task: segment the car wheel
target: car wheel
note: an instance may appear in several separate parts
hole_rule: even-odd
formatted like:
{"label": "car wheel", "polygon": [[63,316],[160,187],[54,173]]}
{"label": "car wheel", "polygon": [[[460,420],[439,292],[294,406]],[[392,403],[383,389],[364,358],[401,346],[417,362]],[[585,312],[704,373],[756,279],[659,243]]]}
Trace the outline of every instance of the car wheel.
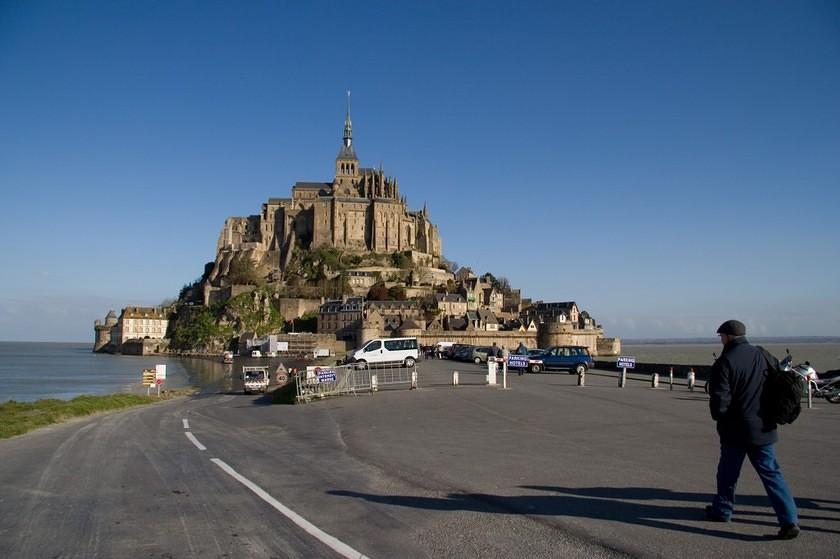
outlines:
{"label": "car wheel", "polygon": [[577,364],[572,372],[578,375],[584,374],[586,372],[587,368],[585,364],[581,363]]}
{"label": "car wheel", "polygon": [[475,364],[479,364],[481,363],[481,359],[479,357],[475,357],[473,360]]}
{"label": "car wheel", "polygon": [[537,373],[541,372],[542,368],[539,364],[531,364],[529,367],[531,373]]}
{"label": "car wheel", "polygon": [[405,367],[410,368],[414,366],[415,362],[414,358],[410,357],[409,357],[405,359],[404,363]]}
{"label": "car wheel", "polygon": [[356,363],[356,369],[359,370],[363,370],[367,368],[367,364],[366,361],[362,360]]}

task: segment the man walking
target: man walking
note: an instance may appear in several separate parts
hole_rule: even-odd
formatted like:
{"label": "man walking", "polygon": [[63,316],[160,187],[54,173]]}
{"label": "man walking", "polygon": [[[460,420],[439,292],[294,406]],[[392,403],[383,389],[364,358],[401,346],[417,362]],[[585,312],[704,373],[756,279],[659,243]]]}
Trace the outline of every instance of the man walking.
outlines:
{"label": "man walking", "polygon": [[721,355],[713,365],[709,382],[711,416],[716,421],[721,447],[720,457],[717,472],[717,492],[712,505],[705,507],[706,519],[728,523],[734,511],[735,489],[744,459],[747,456],[762,482],[781,526],[778,537],[784,539],[796,538],[800,532],[796,505],[775,457],[774,444],[779,440],[775,423],[763,419],[760,407],[762,389],[765,381],[768,365],[763,353],[747,342],[745,324],[736,320],[727,320],[717,330],[724,348]]}

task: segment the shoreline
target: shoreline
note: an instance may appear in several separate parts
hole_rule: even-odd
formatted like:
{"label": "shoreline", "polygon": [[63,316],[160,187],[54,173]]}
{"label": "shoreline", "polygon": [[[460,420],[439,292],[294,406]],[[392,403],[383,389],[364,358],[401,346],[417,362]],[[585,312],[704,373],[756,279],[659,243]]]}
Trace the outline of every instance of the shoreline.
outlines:
{"label": "shoreline", "polygon": [[[203,391],[230,391],[238,385],[238,373],[243,365],[267,366],[272,375],[281,362],[288,368],[303,368],[309,364],[333,365],[338,357],[334,356],[325,361],[284,357],[266,358],[236,357],[234,364],[223,364],[221,355],[206,353],[157,354],[150,356],[130,356],[92,353],[91,344],[0,342],[0,403],[12,400],[19,402],[32,402],[45,399],[71,399],[77,395],[134,394],[145,394],[146,390],[140,383],[142,370],[158,363],[168,363],[165,390],[194,386]],[[684,377],[690,367],[694,368],[698,379],[705,378],[705,372],[720,352],[720,343],[625,344],[620,355],[636,357],[637,372],[650,371],[666,376],[673,365],[675,378]],[[791,338],[763,345],[780,359],[789,348],[795,363],[809,361],[820,374],[840,369],[840,342],[832,343],[823,338],[819,342],[795,343]],[[599,367],[608,371],[615,371],[615,357],[594,357]],[[752,343],[761,343],[762,338],[757,338]]]}

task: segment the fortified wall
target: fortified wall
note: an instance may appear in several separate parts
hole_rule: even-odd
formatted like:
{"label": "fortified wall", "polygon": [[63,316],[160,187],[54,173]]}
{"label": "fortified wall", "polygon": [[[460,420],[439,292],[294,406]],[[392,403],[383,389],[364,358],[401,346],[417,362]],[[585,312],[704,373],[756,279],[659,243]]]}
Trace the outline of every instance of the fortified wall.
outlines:
{"label": "fortified wall", "polygon": [[575,329],[567,324],[542,324],[537,327],[537,332],[529,331],[441,330],[425,330],[418,328],[401,328],[397,334],[389,333],[368,327],[361,330],[359,339],[366,340],[378,337],[407,336],[417,337],[419,345],[430,346],[442,341],[481,346],[491,346],[494,342],[498,346],[503,346],[513,352],[521,343],[530,348],[545,348],[556,345],[577,345],[587,347],[593,356],[611,356],[620,354],[620,338],[604,338],[602,328],[584,329]]}

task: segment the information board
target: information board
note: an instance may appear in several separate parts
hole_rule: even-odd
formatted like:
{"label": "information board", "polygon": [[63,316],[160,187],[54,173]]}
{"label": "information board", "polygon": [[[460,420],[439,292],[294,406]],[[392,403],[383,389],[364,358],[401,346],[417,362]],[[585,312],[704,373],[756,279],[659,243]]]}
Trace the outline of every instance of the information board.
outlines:
{"label": "information board", "polygon": [[331,369],[320,369],[316,368],[316,375],[319,383],[332,382],[336,382],[337,378],[336,372]]}
{"label": "information board", "polygon": [[155,369],[144,369],[142,372],[142,385],[148,387],[154,386],[156,383],[156,373]]}
{"label": "information board", "polygon": [[527,355],[513,354],[508,355],[508,367],[515,368],[527,368],[529,360]]}
{"label": "information board", "polygon": [[635,368],[636,360],[635,356],[618,356],[616,363],[617,368],[624,368],[631,369]]}

